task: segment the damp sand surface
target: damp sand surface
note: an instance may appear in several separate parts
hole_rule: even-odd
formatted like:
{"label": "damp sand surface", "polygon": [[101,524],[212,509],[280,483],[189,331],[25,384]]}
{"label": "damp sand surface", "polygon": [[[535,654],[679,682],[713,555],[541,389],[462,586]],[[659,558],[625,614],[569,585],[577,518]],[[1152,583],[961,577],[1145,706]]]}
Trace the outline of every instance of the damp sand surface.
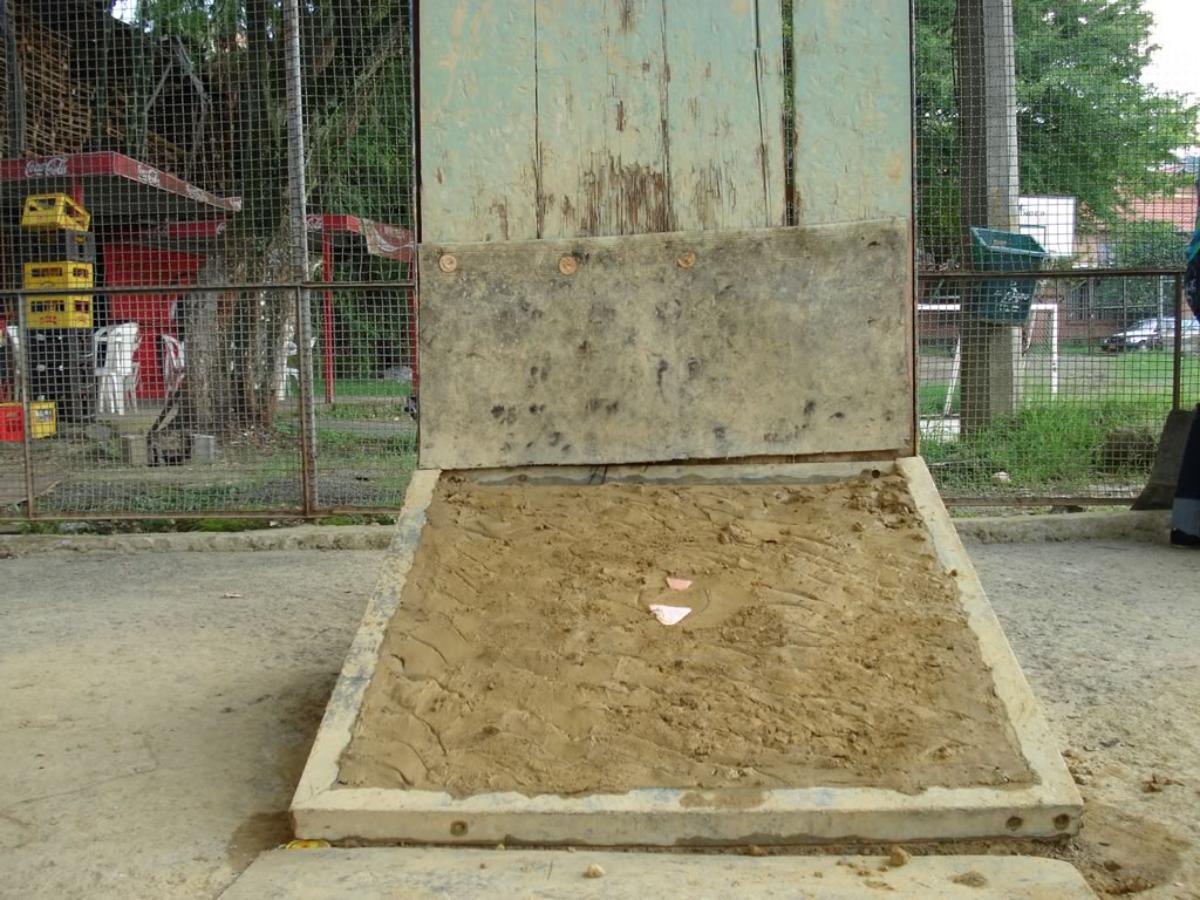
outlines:
{"label": "damp sand surface", "polygon": [[[636,788],[743,789],[747,799],[768,788],[872,785],[913,793],[929,787],[1019,786],[1032,780],[957,597],[955,578],[943,570],[901,475],[860,478],[816,485],[706,485],[486,486],[448,476],[440,483],[340,771],[347,786],[444,790],[455,796],[501,791],[571,795],[624,792]],[[663,625],[650,609],[656,605],[691,609],[677,625]]]}

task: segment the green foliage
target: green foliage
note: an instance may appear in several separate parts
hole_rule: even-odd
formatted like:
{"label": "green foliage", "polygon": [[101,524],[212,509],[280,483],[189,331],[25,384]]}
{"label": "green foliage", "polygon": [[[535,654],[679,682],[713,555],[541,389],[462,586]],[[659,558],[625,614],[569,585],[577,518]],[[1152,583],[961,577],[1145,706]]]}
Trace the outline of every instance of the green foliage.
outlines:
{"label": "green foliage", "polygon": [[[918,392],[918,414],[922,416],[941,416],[944,412],[947,392],[949,384],[933,382],[919,385]],[[951,412],[958,411],[961,392],[957,387],[952,397]]]}
{"label": "green foliage", "polygon": [[946,263],[946,255],[958,245],[960,229],[960,201],[957,120],[954,74],[954,0],[917,0],[915,28],[915,121],[917,152],[916,198],[919,241],[923,251],[932,258],[922,262],[931,267]]}
{"label": "green foliage", "polygon": [[[1153,169],[1173,160],[1172,151],[1193,141],[1197,123],[1197,107],[1183,98],[1159,94],[1139,80],[1155,48],[1148,42],[1152,20],[1143,0],[1019,0],[1014,4],[1021,192],[1025,195],[1058,195],[1078,198],[1081,216],[1097,224],[1118,222],[1126,199],[1173,187],[1180,179]],[[918,162],[918,218],[926,265],[953,265],[959,246],[958,124],[954,87],[954,0],[917,0],[916,39],[916,99]]]}
{"label": "green foliage", "polygon": [[[386,0],[308,0],[300,5],[300,23],[310,205],[323,210],[342,211],[393,222],[411,221],[412,137],[408,73],[412,47],[403,4]],[[198,73],[233,110],[234,141],[229,143],[236,183],[219,187],[243,197],[244,207],[234,224],[251,242],[269,242],[280,225],[286,179],[285,51],[281,4],[276,0],[137,0],[135,21],[148,35],[183,39]]]}
{"label": "green foliage", "polygon": [[[1175,231],[1169,223],[1155,222],[1135,222],[1125,224],[1113,234],[1113,265],[1122,268],[1182,268],[1188,238]],[[1106,279],[1097,283],[1095,295],[1098,309],[1116,311],[1119,317],[1129,320],[1157,316],[1162,302],[1165,313],[1170,315],[1174,307],[1173,283],[1171,278],[1142,277],[1138,278]]]}
{"label": "green foliage", "polygon": [[1188,237],[1177,232],[1169,222],[1135,222],[1122,225],[1113,247],[1114,263],[1119,268],[1183,268]]}
{"label": "green foliage", "polygon": [[414,220],[411,205],[413,189],[412,117],[409,102],[407,59],[397,56],[388,61],[380,72],[374,101],[364,108],[347,111],[347,129],[341,140],[329,142],[318,148],[321,179],[315,188],[309,205],[332,212],[346,211],[378,221],[403,224]]}

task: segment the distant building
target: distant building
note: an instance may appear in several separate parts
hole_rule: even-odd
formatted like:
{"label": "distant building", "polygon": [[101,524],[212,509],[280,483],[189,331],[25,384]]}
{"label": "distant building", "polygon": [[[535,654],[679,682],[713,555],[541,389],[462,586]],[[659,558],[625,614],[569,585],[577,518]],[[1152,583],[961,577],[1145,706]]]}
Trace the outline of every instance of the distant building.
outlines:
{"label": "distant building", "polygon": [[1196,199],[1193,189],[1181,189],[1172,194],[1157,194],[1144,199],[1132,199],[1126,205],[1126,221],[1135,222],[1160,222],[1170,224],[1178,234],[1187,235],[1193,231],[1196,215]]}

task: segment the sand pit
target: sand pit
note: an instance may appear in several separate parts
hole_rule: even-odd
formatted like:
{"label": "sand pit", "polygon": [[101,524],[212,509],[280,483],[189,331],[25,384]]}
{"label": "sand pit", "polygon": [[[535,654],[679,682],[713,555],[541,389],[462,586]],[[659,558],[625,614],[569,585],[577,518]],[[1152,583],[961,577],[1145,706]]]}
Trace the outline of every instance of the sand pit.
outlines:
{"label": "sand pit", "polygon": [[[493,487],[443,477],[351,742],[341,761],[340,782],[350,786],[443,790],[457,796],[496,791],[575,795],[657,787],[766,789],[785,787],[870,785],[914,793],[926,787],[1026,786],[1033,780],[956,597],[954,580],[942,570],[900,475],[820,485]],[[652,603],[693,609],[679,624],[666,627],[650,612]],[[667,578],[691,580],[685,591],[670,588]]]}

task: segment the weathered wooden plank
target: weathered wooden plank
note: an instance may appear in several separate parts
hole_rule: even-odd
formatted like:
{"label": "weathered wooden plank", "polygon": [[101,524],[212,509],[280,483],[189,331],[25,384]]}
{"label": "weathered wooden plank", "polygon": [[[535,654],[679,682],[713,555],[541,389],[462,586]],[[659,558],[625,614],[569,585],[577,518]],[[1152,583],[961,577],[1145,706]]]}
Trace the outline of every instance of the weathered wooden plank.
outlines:
{"label": "weathered wooden plank", "polygon": [[772,217],[771,225],[786,224],[786,211],[788,190],[786,161],[787,145],[787,127],[784,119],[785,83],[790,74],[785,69],[783,32],[785,27],[781,0],[755,0],[757,8],[758,38],[758,72],[759,112],[766,173],[768,211]]}
{"label": "weathered wooden plank", "polygon": [[538,235],[549,238],[659,232],[673,229],[668,192],[668,152],[664,112],[668,75],[664,55],[663,0],[599,0],[585,3],[562,0],[536,0],[539,176]]}
{"label": "weathered wooden plank", "polygon": [[666,55],[670,68],[668,124],[672,210],[678,231],[765,227],[785,224],[783,108],[782,15],[779,0],[717,0],[706,4],[666,2]]}
{"label": "weathered wooden plank", "polygon": [[[902,449],[911,446],[912,410],[905,330],[908,326],[908,222],[896,219],[815,228],[689,233],[484,245],[423,245],[421,467],[468,468],[550,464],[591,464]],[[438,264],[442,255],[454,256],[455,266]]]}
{"label": "weathered wooden plank", "polygon": [[911,179],[910,33],[909,0],[798,0],[793,7],[795,53],[794,70],[796,127],[794,185],[798,224],[817,224],[912,214]]}
{"label": "weathered wooden plank", "polygon": [[493,241],[528,239],[537,237],[535,9],[533,0],[443,0],[422,4],[420,22],[421,70],[422,229],[426,240]]}

